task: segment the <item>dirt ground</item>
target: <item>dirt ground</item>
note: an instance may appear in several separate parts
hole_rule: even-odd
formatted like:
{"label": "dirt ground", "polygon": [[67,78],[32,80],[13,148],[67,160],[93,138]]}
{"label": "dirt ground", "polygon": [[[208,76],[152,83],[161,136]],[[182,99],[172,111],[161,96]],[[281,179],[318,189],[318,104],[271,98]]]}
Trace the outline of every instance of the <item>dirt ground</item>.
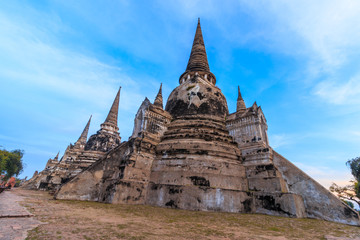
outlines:
{"label": "dirt ground", "polygon": [[29,232],[27,239],[144,239],[274,239],[278,240],[287,239],[327,239],[331,240],[350,239],[360,239],[360,227],[356,227],[319,220],[309,219],[297,219],[269,216],[257,214],[242,214],[188,211],[139,205],[118,205],[90,202],[55,200],[46,192],[14,189],[14,193],[26,198],[21,204],[34,214],[36,219],[44,223]]}

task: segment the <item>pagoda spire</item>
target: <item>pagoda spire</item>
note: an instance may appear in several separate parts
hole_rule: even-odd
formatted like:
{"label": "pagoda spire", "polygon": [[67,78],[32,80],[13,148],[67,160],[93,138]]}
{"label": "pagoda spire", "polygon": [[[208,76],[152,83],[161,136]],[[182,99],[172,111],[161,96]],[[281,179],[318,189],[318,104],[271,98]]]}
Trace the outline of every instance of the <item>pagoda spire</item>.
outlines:
{"label": "pagoda spire", "polygon": [[114,124],[112,125],[117,126],[118,112],[119,103],[120,93],[121,87],[120,87],[117,93],[111,108],[107,117],[104,123]]}
{"label": "pagoda spire", "polygon": [[163,108],[163,104],[162,89],[162,83],[161,83],[158,93],[154,101],[154,105],[159,107]]}
{"label": "pagoda spire", "polygon": [[180,77],[180,83],[182,83],[182,79],[188,74],[192,75],[191,76],[197,72],[198,74],[210,82],[214,84],[216,83],[215,77],[210,71],[204,42],[200,23],[200,18],[198,18],[198,22],[195,34],[191,51],[189,59],[186,70]]}
{"label": "pagoda spire", "polygon": [[246,110],[246,106],[241,94],[239,85],[238,88],[238,94],[237,103],[237,107],[236,111],[239,112]]}
{"label": "pagoda spire", "polygon": [[75,147],[83,148],[85,145],[87,141],[87,138],[90,124],[92,116],[93,115],[91,115],[82,133],[79,138],[76,142],[75,145]]}
{"label": "pagoda spire", "polygon": [[101,130],[112,133],[117,133],[119,129],[117,124],[118,118],[118,110],[119,106],[120,96],[121,87],[120,87],[117,93],[109,112],[107,117],[105,121],[101,125]]}
{"label": "pagoda spire", "polygon": [[198,18],[198,22],[196,31],[194,39],[190,56],[186,70],[187,71],[197,71],[210,72],[209,64],[208,63],[206,51],[201,28],[200,22],[200,18]]}
{"label": "pagoda spire", "polygon": [[54,159],[54,160],[58,160],[59,154],[59,152],[58,152]]}

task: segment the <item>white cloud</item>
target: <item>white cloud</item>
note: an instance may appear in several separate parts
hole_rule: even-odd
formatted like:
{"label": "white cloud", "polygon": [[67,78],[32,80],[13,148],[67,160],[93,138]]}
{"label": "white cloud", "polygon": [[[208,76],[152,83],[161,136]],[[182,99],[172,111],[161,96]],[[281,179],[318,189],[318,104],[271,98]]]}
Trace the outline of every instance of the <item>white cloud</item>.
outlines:
{"label": "white cloud", "polygon": [[49,40],[52,37],[46,37],[48,32],[23,23],[19,23],[10,19],[3,15],[0,15],[0,32],[2,36],[0,40],[0,51],[2,52],[0,60],[3,66],[0,70],[0,75],[4,80],[17,82],[50,91],[60,93],[71,98],[78,98],[83,99],[97,105],[102,105],[115,95],[114,90],[121,85],[127,87],[127,91],[133,92],[138,90],[134,81],[122,72],[120,68],[103,63],[95,58],[87,56],[75,51],[64,48]]}
{"label": "white cloud", "polygon": [[[266,1],[256,2],[242,1],[242,4],[248,6],[251,11],[264,21],[269,21],[271,28],[268,28],[266,37],[272,40],[278,49],[283,47],[283,51],[297,54],[302,53],[306,55],[315,62],[321,62],[324,69],[321,70],[331,71],[330,67],[335,67],[344,63],[353,52],[354,46],[359,50],[360,42],[360,18],[358,17],[360,10],[360,2],[355,0],[335,1],[337,0],[319,1],[313,1],[309,0],[301,1],[283,1],[270,2]],[[299,46],[299,41],[303,43]]]}
{"label": "white cloud", "polygon": [[[349,69],[348,65],[359,61],[360,49],[360,1],[354,0],[326,0],[314,1],[310,0],[296,1],[281,0],[277,1],[238,1],[239,4],[220,3],[216,1],[196,1],[178,1],[174,4],[165,4],[175,9],[186,19],[193,19],[199,16],[203,16],[217,26],[217,31],[221,32],[222,39],[228,39],[234,46],[243,45],[263,51],[272,53],[289,55],[299,60],[302,66],[294,71],[295,77],[309,88],[314,88],[315,96],[324,99],[326,103],[337,104],[359,102],[353,98],[359,98],[359,86],[357,77],[360,73],[357,69]],[[248,30],[242,21],[249,21],[252,28]],[[338,94],[329,98],[328,94]]]}
{"label": "white cloud", "polygon": [[352,135],[360,137],[360,131],[351,131],[351,133]]}
{"label": "white cloud", "polygon": [[265,1],[258,2],[252,1],[241,1],[241,3],[248,7],[250,12],[262,21],[266,27],[261,37],[270,42],[268,48],[270,51],[274,51],[291,55],[301,60],[303,67],[294,72],[306,87],[310,88],[314,94],[309,98],[321,98],[322,103],[334,105],[350,105],[359,104],[360,100],[360,73],[357,67],[359,63],[360,47],[360,1],[354,0],[347,0],[341,1],[333,0],[313,1],[309,0],[301,1],[291,1],[282,0],[269,2]]}
{"label": "white cloud", "polygon": [[321,184],[327,189],[334,183],[339,184],[337,185],[344,186],[350,184],[350,180],[354,179],[353,178],[350,172],[351,171],[339,171],[339,170],[326,167],[322,166],[312,166],[308,164],[304,164],[300,162],[295,162],[293,163],[311,177],[317,181]]}
{"label": "white cloud", "polygon": [[315,95],[316,95],[324,100],[334,104],[360,104],[360,75],[358,75],[353,77],[348,81],[344,83],[340,83],[335,81],[323,81],[318,84],[315,88]]}
{"label": "white cloud", "polygon": [[[137,109],[144,97],[140,92],[139,83],[129,76],[119,67],[101,60],[89,49],[85,52],[80,49],[74,49],[64,43],[65,39],[58,36],[56,32],[60,29],[66,29],[70,31],[56,16],[31,9],[31,15],[23,18],[0,10],[0,78],[2,94],[0,96],[0,106],[8,106],[3,112],[7,117],[2,119],[0,145],[9,148],[20,148],[25,150],[24,160],[37,168],[41,168],[44,161],[53,156],[53,151],[64,150],[69,142],[75,142],[91,113],[93,116],[91,130],[97,131],[100,123],[104,120],[114,98],[119,86],[122,86],[120,110],[121,117],[127,116],[128,121],[119,127],[129,128],[128,132],[132,131],[133,112]],[[32,159],[36,154],[44,157],[41,159]],[[123,131],[123,139],[129,133]],[[42,22],[37,19],[47,19]]]}
{"label": "white cloud", "polygon": [[[84,123],[74,123],[70,126],[66,125],[79,119],[87,119],[90,114],[94,114],[93,123],[98,127],[96,115],[101,122],[107,116],[101,116],[107,113],[115,96],[118,87],[122,86],[119,109],[122,114],[136,111],[144,97],[140,92],[141,91],[139,82],[146,81],[146,79],[139,79],[135,80],[122,71],[120,67],[103,62],[95,57],[68,47],[61,44],[61,39],[51,30],[67,29],[67,26],[63,26],[56,15],[51,15],[39,12],[32,12],[32,16],[47,19],[46,26],[24,21],[20,18],[0,12],[0,66],[0,81],[7,83],[7,94],[11,95],[5,100],[9,102],[16,97],[18,89],[16,85],[26,89],[26,93],[30,101],[35,101],[32,105],[33,114],[37,114],[38,119],[44,123],[44,118],[63,125],[58,127],[63,129],[67,127],[71,129],[77,128],[82,129]],[[81,102],[83,111],[75,108],[68,108],[66,113],[56,112],[56,109],[46,109],[42,101],[56,101],[48,96],[55,95],[64,101],[62,108],[73,102],[77,104]],[[128,122],[132,121],[132,113]],[[34,106],[40,103],[44,106]],[[56,119],[61,115],[62,120]],[[5,93],[2,97],[5,99]]]}
{"label": "white cloud", "polygon": [[294,143],[294,138],[286,134],[271,134],[273,135],[269,135],[269,141],[271,146],[275,149],[277,149],[284,146],[289,145]]}
{"label": "white cloud", "polygon": [[[355,46],[360,46],[359,40],[360,38],[360,20],[358,16],[360,9],[360,2],[356,1],[324,1],[320,2],[308,1],[302,1],[299,7],[298,2],[290,7],[289,17],[291,14],[291,26],[303,39],[307,41],[319,58],[315,60],[321,60],[326,67],[335,67],[343,64],[351,53],[351,48]],[[332,70],[327,68],[326,70],[330,71]]]}

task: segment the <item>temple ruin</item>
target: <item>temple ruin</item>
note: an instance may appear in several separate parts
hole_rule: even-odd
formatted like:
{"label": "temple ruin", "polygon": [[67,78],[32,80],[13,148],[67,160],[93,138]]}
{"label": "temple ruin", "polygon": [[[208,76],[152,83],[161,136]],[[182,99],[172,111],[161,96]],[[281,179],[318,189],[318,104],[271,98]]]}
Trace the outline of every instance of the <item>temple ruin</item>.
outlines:
{"label": "temple ruin", "polygon": [[36,171],[33,177],[23,184],[23,188],[30,189],[48,190],[54,192],[60,188],[60,186],[66,183],[85,169],[103,157],[112,149],[119,145],[122,140],[118,131],[117,120],[120,95],[120,89],[119,89],[105,122],[101,124],[101,128],[97,133],[93,135],[87,140],[88,133],[91,120],[91,116],[78,140],[73,144],[69,144],[63,156],[59,161],[59,152],[53,159],[49,159],[44,170],[39,173]]}
{"label": "temple ruin", "polygon": [[314,218],[354,225],[359,225],[359,215],[352,209],[270,147],[267,132],[267,121],[261,108],[255,103],[247,107],[238,88],[237,111],[230,114],[225,97],[216,85],[216,77],[210,70],[199,20],[197,27],[189,60],[185,72],[179,77],[179,85],[170,93],[164,110],[161,86],[153,104],[146,98],[136,113],[133,132],[128,141],[121,142],[117,134],[117,121],[113,109],[118,102],[117,98],[110,112],[100,131],[85,143],[84,138],[80,140],[81,144],[70,145],[61,162],[52,166],[56,168],[63,161],[71,164],[87,163],[86,167],[73,171],[68,170],[67,176],[77,175],[64,183],[55,195],[57,199],[65,199],[95,201],[107,203],[138,204],[146,204],[155,206],[202,211],[218,211],[240,213],[259,213],[279,216],[303,218]]}

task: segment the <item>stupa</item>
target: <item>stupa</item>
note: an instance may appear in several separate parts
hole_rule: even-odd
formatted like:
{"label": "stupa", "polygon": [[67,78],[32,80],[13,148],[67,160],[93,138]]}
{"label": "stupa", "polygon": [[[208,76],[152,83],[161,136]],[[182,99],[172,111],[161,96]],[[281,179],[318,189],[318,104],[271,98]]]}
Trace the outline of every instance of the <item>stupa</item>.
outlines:
{"label": "stupa", "polygon": [[145,204],[164,207],[192,210],[233,212],[240,213],[260,213],[280,216],[304,218],[316,218],[359,226],[359,216],[356,212],[270,147],[267,134],[267,122],[262,109],[255,103],[247,107],[238,88],[237,112],[229,114],[226,99],[216,84],[216,77],[210,70],[199,20],[190,56],[185,72],[179,77],[179,85],[171,92],[164,110],[161,86],[153,104],[146,97],[135,116],[133,133],[129,140],[121,143],[101,158],[64,185],[56,194],[56,199],[70,199],[95,201],[118,204]]}

